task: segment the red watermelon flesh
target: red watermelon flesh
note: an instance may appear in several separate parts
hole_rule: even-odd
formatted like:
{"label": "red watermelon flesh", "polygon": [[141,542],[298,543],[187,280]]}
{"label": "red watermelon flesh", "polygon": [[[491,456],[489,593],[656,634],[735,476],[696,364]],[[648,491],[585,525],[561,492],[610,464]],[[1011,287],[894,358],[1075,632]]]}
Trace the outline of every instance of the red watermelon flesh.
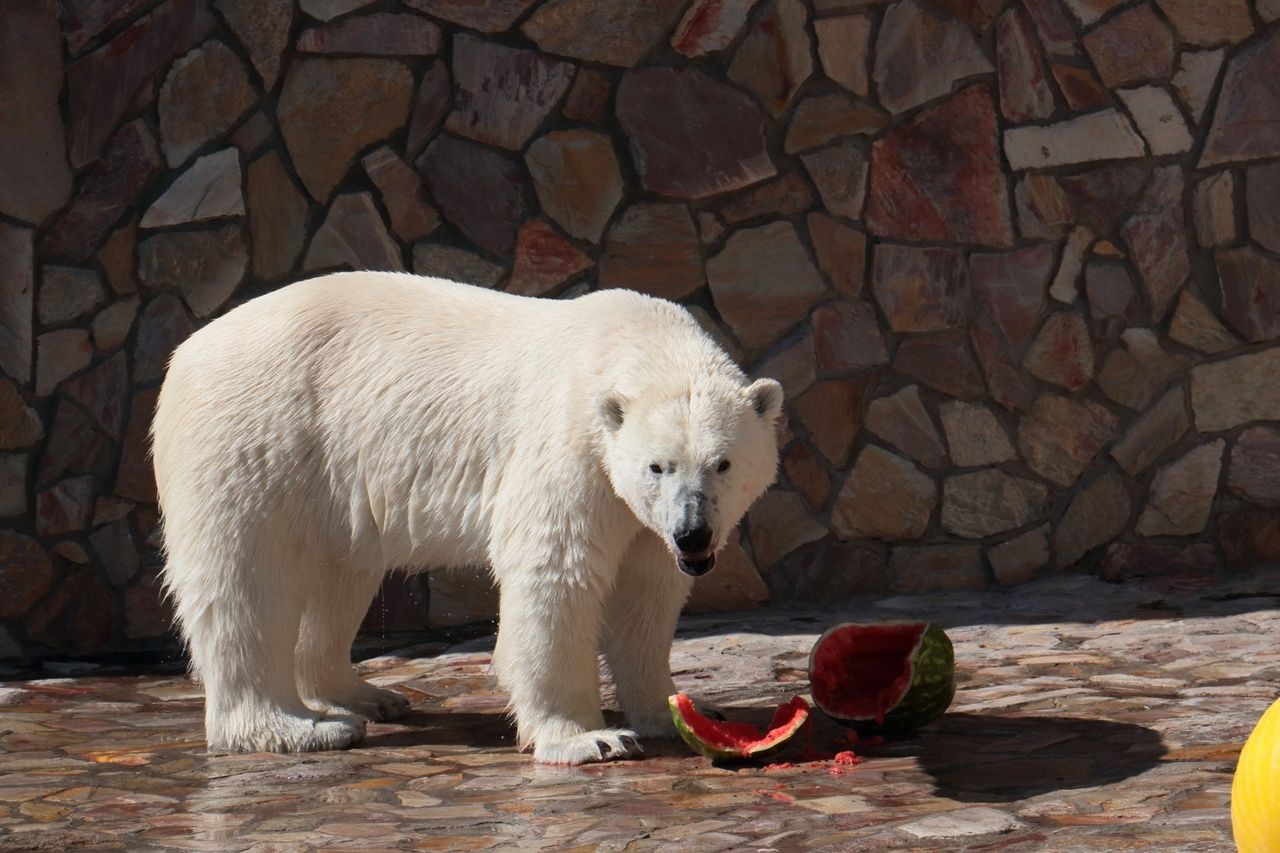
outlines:
{"label": "red watermelon flesh", "polygon": [[862,626],[857,630],[834,632],[815,649],[811,688],[815,696],[823,697],[819,704],[837,707],[854,719],[872,719],[883,725],[885,715],[897,702],[911,684],[910,657],[927,626],[919,623]]}
{"label": "red watermelon flesh", "polygon": [[668,699],[677,728],[686,741],[696,750],[713,758],[748,758],[766,755],[790,739],[808,720],[809,704],[798,695],[777,708],[766,733],[762,733],[758,727],[749,723],[718,721],[702,715],[696,710],[690,697],[683,693],[678,693]]}

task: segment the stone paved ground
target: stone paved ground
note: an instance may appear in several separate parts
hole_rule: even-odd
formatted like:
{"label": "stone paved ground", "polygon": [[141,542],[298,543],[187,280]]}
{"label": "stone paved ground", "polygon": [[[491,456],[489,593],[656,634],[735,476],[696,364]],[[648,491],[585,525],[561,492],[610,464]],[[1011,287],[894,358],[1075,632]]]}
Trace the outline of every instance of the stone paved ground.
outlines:
{"label": "stone paved ground", "polygon": [[822,627],[844,618],[930,616],[946,626],[956,645],[960,691],[949,714],[914,736],[860,749],[866,761],[849,769],[831,763],[843,730],[823,720],[776,760],[792,766],[714,766],[676,742],[652,745],[644,760],[578,769],[536,766],[515,751],[495,684],[487,671],[487,639],[442,649],[421,647],[369,660],[363,665],[377,683],[396,686],[412,699],[413,715],[403,724],[373,725],[363,748],[331,754],[209,756],[202,750],[199,689],[180,676],[93,671],[78,677],[6,682],[0,697],[0,849],[363,850],[1020,850],[1230,850],[1229,789],[1236,754],[1253,723],[1280,691],[1280,572],[1228,579],[1175,578],[1121,587],[1081,576],[1054,579],[1006,592],[969,592],[858,601],[835,610],[701,617],[687,621],[671,660],[679,687],[740,719],[763,720],[773,702],[806,690],[805,655]]}

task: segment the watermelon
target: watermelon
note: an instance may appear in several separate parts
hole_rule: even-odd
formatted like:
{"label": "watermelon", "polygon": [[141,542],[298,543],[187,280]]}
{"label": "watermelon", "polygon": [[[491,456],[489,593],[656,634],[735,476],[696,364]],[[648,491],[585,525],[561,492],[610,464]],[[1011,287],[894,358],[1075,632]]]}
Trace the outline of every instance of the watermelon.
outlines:
{"label": "watermelon", "polygon": [[921,622],[842,623],[825,631],[812,648],[809,661],[810,690],[814,705],[829,717],[865,735],[909,730],[934,720],[946,710],[955,695],[954,653],[951,641],[939,626]]}
{"label": "watermelon", "polygon": [[803,697],[797,696],[777,708],[767,733],[762,734],[758,727],[752,724],[718,721],[707,717],[697,712],[690,697],[682,692],[669,697],[668,703],[675,726],[682,737],[694,750],[715,760],[737,760],[763,757],[775,751],[792,738],[808,722],[809,706]]}

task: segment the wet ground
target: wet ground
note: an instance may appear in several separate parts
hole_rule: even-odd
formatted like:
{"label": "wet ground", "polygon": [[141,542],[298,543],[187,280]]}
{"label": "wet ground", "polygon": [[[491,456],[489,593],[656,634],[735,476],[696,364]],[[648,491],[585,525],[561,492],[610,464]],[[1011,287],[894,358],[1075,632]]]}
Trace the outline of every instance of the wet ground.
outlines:
{"label": "wet ground", "polygon": [[850,618],[927,617],[944,624],[956,645],[960,689],[949,714],[912,736],[858,749],[863,763],[847,768],[828,759],[847,745],[844,729],[821,719],[771,765],[716,766],[676,742],[651,744],[644,760],[574,769],[537,766],[514,749],[500,694],[488,671],[488,640],[406,649],[362,664],[375,683],[394,686],[412,699],[414,713],[401,723],[372,725],[363,747],[339,754],[210,756],[202,748],[200,689],[179,674],[117,674],[105,668],[72,677],[4,682],[0,687],[0,849],[80,849],[266,851],[357,850],[673,850],[1010,850],[1015,851],[1232,850],[1228,811],[1231,776],[1238,750],[1262,711],[1280,692],[1280,573],[1213,581],[1182,578],[1122,587],[1075,576],[1002,593],[955,593],[860,602],[833,610],[704,617],[685,622],[671,660],[678,687],[740,719],[765,722],[774,703],[807,689],[805,662],[814,638],[829,624]]}

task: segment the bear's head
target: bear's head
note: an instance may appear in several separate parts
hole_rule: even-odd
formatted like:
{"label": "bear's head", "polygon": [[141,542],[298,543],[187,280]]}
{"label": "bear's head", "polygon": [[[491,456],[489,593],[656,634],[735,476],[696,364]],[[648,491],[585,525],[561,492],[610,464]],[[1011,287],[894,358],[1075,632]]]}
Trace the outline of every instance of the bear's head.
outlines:
{"label": "bear's head", "polygon": [[691,576],[703,575],[714,566],[716,553],[750,506],[775,479],[778,463],[776,423],[782,408],[782,388],[775,380],[761,379],[748,385],[727,382],[672,393],[670,389],[634,397],[611,393],[601,401],[599,415],[603,422],[604,464],[615,491],[627,503],[640,522],[657,534],[671,551],[679,568]]}

